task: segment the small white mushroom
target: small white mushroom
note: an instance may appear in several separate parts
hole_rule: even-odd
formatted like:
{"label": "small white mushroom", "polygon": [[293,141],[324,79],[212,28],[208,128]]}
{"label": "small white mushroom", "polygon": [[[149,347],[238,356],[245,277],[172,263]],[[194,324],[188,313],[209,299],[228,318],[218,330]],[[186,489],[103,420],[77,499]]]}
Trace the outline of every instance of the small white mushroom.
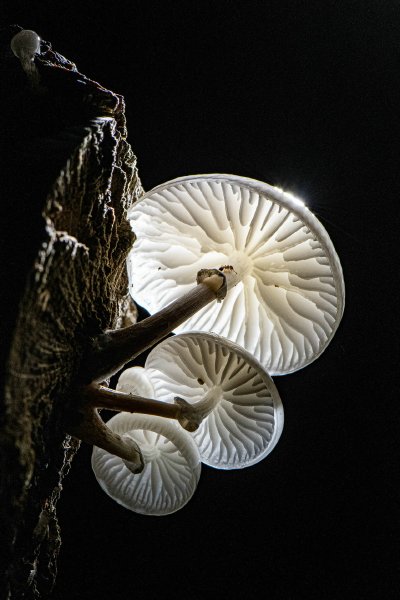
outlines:
{"label": "small white mushroom", "polygon": [[116,390],[121,392],[139,396],[146,398],[154,398],[154,389],[146,374],[144,367],[135,366],[124,370],[121,374],[116,385]]}
{"label": "small white mushroom", "polygon": [[192,332],[171,337],[155,347],[147,358],[145,373],[157,399],[169,402],[180,401],[180,395],[190,404],[187,416],[189,421],[201,424],[193,434],[193,438],[198,446],[202,462],[219,469],[236,469],[253,465],[267,456],[277,444],[283,428],[283,407],[275,385],[260,363],[241,347],[219,336],[200,332]]}
{"label": "small white mushroom", "polygon": [[38,79],[38,74],[35,68],[34,61],[35,54],[40,54],[40,38],[37,33],[31,30],[22,30],[14,36],[11,41],[11,49],[15,56],[19,58],[23,69],[31,80],[32,84],[36,84]]}
{"label": "small white mushroom", "polygon": [[152,313],[167,305],[189,289],[194,273],[205,266],[231,265],[234,270],[236,287],[230,290],[222,304],[213,302],[198,312],[174,331],[206,330],[220,334],[241,345],[258,359],[271,374],[284,374],[298,370],[316,359],[324,350],[334,335],[342,316],[344,305],[344,283],[340,262],[326,230],[300,199],[262,182],[232,175],[212,174],[182,177],[158,186],[146,194],[133,206],[128,215],[137,238],[128,260],[130,291],[134,299]]}
{"label": "small white mushroom", "polygon": [[130,463],[98,447],[94,447],[92,455],[92,467],[97,480],[104,491],[118,503],[132,511],[148,515],[167,515],[180,509],[190,500],[197,486],[201,470],[201,464],[198,450],[189,433],[161,417],[138,414],[119,413],[108,421],[107,426],[110,430],[125,439],[129,439],[139,445],[143,459],[144,467],[140,474],[131,473]]}

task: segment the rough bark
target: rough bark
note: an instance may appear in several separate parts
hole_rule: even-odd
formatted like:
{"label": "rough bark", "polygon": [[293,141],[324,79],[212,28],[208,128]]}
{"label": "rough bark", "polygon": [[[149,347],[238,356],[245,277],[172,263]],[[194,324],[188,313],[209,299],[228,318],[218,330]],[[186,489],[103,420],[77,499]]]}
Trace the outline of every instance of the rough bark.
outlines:
{"label": "rough bark", "polygon": [[9,42],[17,27],[2,32],[2,157],[5,197],[1,212],[6,221],[2,254],[3,268],[2,332],[0,424],[2,551],[7,563],[1,568],[0,598],[46,598],[54,584],[57,558],[61,542],[56,507],[62,484],[80,442],[64,434],[63,421],[75,400],[74,387],[82,356],[89,340],[106,329],[121,324],[121,307],[127,292],[125,258],[134,238],[126,218],[126,209],[142,192],[136,169],[136,160],[127,141],[123,98],[108,91],[79,73],[74,65],[53,51],[48,43],[42,42],[41,55],[34,60],[40,77],[40,90],[31,89],[18,60],[9,51]]}

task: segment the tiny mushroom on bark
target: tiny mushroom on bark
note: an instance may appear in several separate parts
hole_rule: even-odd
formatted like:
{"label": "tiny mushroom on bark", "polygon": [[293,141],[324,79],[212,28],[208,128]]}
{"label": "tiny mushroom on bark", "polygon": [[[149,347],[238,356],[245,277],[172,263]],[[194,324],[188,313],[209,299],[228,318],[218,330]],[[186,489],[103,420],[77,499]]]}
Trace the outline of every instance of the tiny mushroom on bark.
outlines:
{"label": "tiny mushroom on bark", "polygon": [[275,385],[261,364],[241,347],[219,336],[202,332],[192,332],[171,337],[158,345],[148,356],[145,369],[129,369],[121,375],[119,386],[123,386],[125,391],[136,393],[143,390],[145,386],[153,390],[156,398],[182,407],[182,416],[178,420],[188,431],[194,431],[193,438],[198,446],[202,462],[210,466],[221,469],[237,469],[253,465],[267,456],[278,442],[283,426],[283,407]]}
{"label": "tiny mushroom on bark", "polygon": [[20,59],[21,65],[33,86],[35,86],[38,82],[38,75],[34,63],[35,54],[40,54],[40,38],[37,33],[31,30],[20,30],[11,40],[11,50],[16,57]]}
{"label": "tiny mushroom on bark", "polygon": [[142,454],[144,466],[139,474],[132,470],[130,463],[98,447],[93,447],[92,460],[92,468],[101,487],[110,497],[123,506],[137,513],[158,516],[170,514],[182,508],[191,498],[197,486],[201,470],[201,464],[198,449],[191,437],[184,429],[176,427],[172,422],[157,416],[122,413],[109,419],[107,426],[112,432],[139,445]]}
{"label": "tiny mushroom on bark", "polygon": [[324,350],[334,335],[342,316],[344,305],[344,283],[340,262],[326,230],[304,203],[290,194],[260,181],[232,175],[210,174],[183,177],[165,183],[148,192],[130,209],[128,216],[137,238],[128,260],[130,291],[134,299],[152,313],[167,305],[181,295],[189,288],[193,272],[204,267],[226,265],[233,267],[227,279],[228,295],[222,304],[212,302],[176,328],[176,332],[198,330],[213,331],[238,343],[256,357],[271,374],[284,374],[298,370],[316,359]]}

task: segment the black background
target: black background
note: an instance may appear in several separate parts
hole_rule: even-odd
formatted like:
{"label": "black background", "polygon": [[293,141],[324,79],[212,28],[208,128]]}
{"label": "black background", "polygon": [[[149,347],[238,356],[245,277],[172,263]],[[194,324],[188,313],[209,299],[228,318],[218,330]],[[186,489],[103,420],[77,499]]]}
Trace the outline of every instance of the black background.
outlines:
{"label": "black background", "polygon": [[49,2],[14,4],[7,21],[35,31],[88,76],[126,97],[129,140],[138,158],[139,171],[145,190],[180,175],[213,172],[236,173],[269,182],[301,197],[326,227],[341,259],[346,283],[346,308],[340,328],[328,349],[316,362],[300,372],[275,379],[285,407],[285,426],[279,445],[265,461],[247,470],[224,473],[204,467],[197,493],[182,511],[164,518],[138,516],[114,504],[99,488],[90,469],[90,449],[83,446],[66,481],[58,510],[63,537],[55,599],[145,598],[238,598],[262,596],[273,600],[399,598],[399,576],[398,377],[398,156],[395,150],[399,92],[399,3],[392,1],[204,1],[154,2],[145,0],[96,6],[91,3]]}

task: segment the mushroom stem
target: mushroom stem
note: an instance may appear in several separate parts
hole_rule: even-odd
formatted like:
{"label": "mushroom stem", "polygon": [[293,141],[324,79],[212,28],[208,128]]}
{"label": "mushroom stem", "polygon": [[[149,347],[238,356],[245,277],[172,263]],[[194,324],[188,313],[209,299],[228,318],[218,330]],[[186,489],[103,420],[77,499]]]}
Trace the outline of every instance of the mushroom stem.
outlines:
{"label": "mushroom stem", "polygon": [[115,373],[128,362],[158,342],[195,313],[214,300],[220,301],[226,296],[226,287],[225,266],[220,269],[202,269],[197,275],[197,286],[182,297],[174,301],[157,313],[132,326],[120,329],[107,331],[93,339],[90,349],[82,362],[81,373],[81,378],[88,383],[92,381],[97,382],[103,381]]}
{"label": "mushroom stem", "polygon": [[69,425],[67,432],[87,443],[98,447],[124,460],[130,470],[134,473],[140,473],[144,467],[144,461],[139,447],[135,441],[128,437],[123,438],[109,429],[100,417],[98,410],[89,404],[80,410],[81,419],[79,423],[74,425]]}
{"label": "mushroom stem", "polygon": [[219,271],[220,270],[224,273],[226,281],[227,291],[229,291],[240,282],[242,278],[240,276],[233,266],[229,265],[224,265],[219,268]]}
{"label": "mushroom stem", "polygon": [[207,391],[203,398],[193,404],[188,403],[180,397],[175,397],[174,400],[177,406],[181,408],[182,416],[178,417],[180,424],[187,430],[192,432],[196,430],[204,418],[208,416],[218,404],[222,397],[222,391],[220,386],[216,385]]}
{"label": "mushroom stem", "polygon": [[88,406],[95,408],[103,408],[114,411],[120,411],[132,413],[138,413],[158,416],[173,419],[178,419],[182,416],[180,407],[174,404],[120,392],[103,386],[91,385],[86,388],[85,398]]}

